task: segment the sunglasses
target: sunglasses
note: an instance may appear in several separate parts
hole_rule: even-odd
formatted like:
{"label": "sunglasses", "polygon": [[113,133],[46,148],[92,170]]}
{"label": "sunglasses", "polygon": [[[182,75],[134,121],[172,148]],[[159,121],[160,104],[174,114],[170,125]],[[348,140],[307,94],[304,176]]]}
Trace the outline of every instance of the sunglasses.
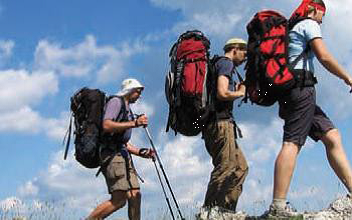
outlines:
{"label": "sunglasses", "polygon": [[143,89],[139,88],[134,90],[136,91],[134,92],[140,93],[138,94],[142,93]]}
{"label": "sunglasses", "polygon": [[247,47],[243,46],[239,46],[241,47],[236,47],[235,49],[242,51],[247,51]]}

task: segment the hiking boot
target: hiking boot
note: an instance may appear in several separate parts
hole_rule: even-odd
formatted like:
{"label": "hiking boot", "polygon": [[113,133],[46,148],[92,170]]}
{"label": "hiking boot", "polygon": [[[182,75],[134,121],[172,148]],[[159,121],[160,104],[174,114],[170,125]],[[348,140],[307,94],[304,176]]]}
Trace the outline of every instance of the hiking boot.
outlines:
{"label": "hiking boot", "polygon": [[289,202],[287,202],[285,207],[282,209],[279,208],[273,204],[271,204],[269,210],[264,213],[261,217],[261,218],[273,220],[284,220],[282,219],[291,220],[303,220],[303,214],[298,212],[297,211],[297,210],[292,207]]}
{"label": "hiking boot", "polygon": [[352,200],[351,195],[346,195],[348,196],[342,197],[337,199],[329,205],[329,209],[341,214],[347,214],[352,215]]}

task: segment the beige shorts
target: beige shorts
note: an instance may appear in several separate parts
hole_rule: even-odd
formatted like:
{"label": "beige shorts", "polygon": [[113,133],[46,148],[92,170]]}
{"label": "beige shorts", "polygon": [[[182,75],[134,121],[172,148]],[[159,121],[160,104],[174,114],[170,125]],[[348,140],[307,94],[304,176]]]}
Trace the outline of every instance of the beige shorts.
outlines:
{"label": "beige shorts", "polygon": [[127,191],[133,189],[138,189],[140,188],[139,183],[137,178],[137,174],[135,168],[133,167],[133,163],[131,158],[125,158],[119,153],[113,157],[113,158],[106,167],[102,169],[105,178],[109,193],[111,194],[113,192],[117,190]]}

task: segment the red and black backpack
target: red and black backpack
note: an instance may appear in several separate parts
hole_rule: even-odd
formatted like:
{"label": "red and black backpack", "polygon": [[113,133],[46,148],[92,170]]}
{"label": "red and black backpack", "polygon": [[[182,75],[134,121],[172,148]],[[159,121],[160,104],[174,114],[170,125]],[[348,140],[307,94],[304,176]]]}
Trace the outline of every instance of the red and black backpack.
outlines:
{"label": "red and black backpack", "polygon": [[166,131],[168,131],[170,127],[175,131],[187,136],[195,136],[201,132],[204,122],[204,115],[209,104],[209,92],[207,89],[207,80],[210,61],[209,56],[210,41],[208,39],[201,31],[194,30],[192,31],[188,31],[179,36],[178,40],[172,47],[169,54],[170,60],[170,67],[166,79],[165,90],[166,96],[169,106],[169,113]]}
{"label": "red and black backpack", "polygon": [[[307,74],[307,71],[294,71],[293,69],[302,58],[307,56],[309,48],[307,48],[291,63],[289,63],[288,52],[288,35],[289,27],[293,27],[285,17],[278,12],[270,10],[265,10],[257,13],[247,25],[248,41],[248,45],[246,71],[246,79],[245,83],[247,87],[246,98],[250,98],[251,102],[263,106],[270,106],[274,104],[284,92],[298,86],[298,81],[300,81],[299,86],[310,86],[316,84],[316,79],[311,73]],[[301,82],[303,76],[307,76],[304,82]],[[294,23],[297,24],[299,20]]]}

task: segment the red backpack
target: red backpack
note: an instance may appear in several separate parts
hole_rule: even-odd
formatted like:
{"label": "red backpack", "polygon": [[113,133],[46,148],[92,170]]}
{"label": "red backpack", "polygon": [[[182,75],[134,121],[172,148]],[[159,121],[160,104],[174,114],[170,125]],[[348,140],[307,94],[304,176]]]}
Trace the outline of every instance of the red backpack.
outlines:
{"label": "red backpack", "polygon": [[204,123],[203,122],[205,112],[209,103],[209,92],[207,89],[207,82],[209,61],[209,53],[210,43],[203,33],[197,30],[187,31],[181,35],[171,49],[169,54],[170,60],[170,69],[166,78],[165,90],[166,96],[169,106],[169,113],[166,131],[168,131],[170,127],[175,131],[187,136],[193,136],[199,134]]}
{"label": "red backpack", "polygon": [[[249,98],[251,102],[262,106],[272,106],[284,92],[297,86],[298,77],[302,75],[292,70],[300,60],[307,55],[309,48],[307,48],[291,63],[289,63],[288,54],[288,39],[289,23],[287,19],[278,12],[270,10],[265,10],[257,13],[247,25],[248,41],[247,63],[245,68],[246,70],[246,87],[247,85],[246,99]],[[310,76],[312,82],[305,82],[304,86],[314,85],[316,82],[314,76]]]}

